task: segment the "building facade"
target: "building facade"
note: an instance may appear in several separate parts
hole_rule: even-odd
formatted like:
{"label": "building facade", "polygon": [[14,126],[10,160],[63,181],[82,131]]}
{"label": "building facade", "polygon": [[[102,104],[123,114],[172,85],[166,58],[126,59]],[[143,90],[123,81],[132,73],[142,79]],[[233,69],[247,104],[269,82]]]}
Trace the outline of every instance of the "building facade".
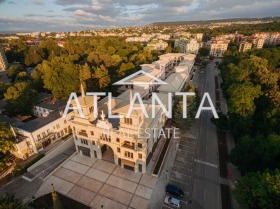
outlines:
{"label": "building facade", "polygon": [[210,56],[219,57],[223,57],[223,55],[227,50],[229,42],[228,40],[212,40],[210,43]]}
{"label": "building facade", "polygon": [[[126,117],[129,107],[131,98],[124,99],[122,98],[108,98],[108,100],[98,107],[98,117],[94,119],[93,108],[93,98],[83,95],[77,99],[84,113],[85,117],[81,118],[78,111],[74,110],[74,117],[70,121],[73,132],[74,139],[77,151],[82,155],[93,158],[102,159],[113,162],[115,164],[127,169],[137,172],[141,172],[145,173],[148,164],[151,158],[159,139],[159,129],[163,127],[166,120],[166,118],[161,109],[156,105],[145,103],[145,109],[150,115],[153,107],[156,112],[156,118],[145,118],[143,112],[140,110],[133,110],[129,118]],[[113,115],[117,115],[123,117],[119,119],[112,119],[108,117],[108,105],[111,105]],[[139,132],[139,130],[148,130],[149,136],[145,136],[145,132]],[[77,103],[74,100],[72,103],[73,107],[77,107]]]}
{"label": "building facade", "polygon": [[157,50],[161,51],[165,50],[168,45],[168,43],[164,41],[160,40],[153,40],[147,44],[147,47],[151,50]]}
{"label": "building facade", "polygon": [[252,49],[252,43],[244,41],[244,42],[239,43],[239,52],[245,52]]}

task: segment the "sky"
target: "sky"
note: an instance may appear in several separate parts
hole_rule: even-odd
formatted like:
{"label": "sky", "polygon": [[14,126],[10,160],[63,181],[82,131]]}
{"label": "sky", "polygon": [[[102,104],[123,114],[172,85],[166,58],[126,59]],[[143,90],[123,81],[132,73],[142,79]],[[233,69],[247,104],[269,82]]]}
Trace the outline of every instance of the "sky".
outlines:
{"label": "sky", "polygon": [[0,0],[0,31],[28,32],[33,31],[65,31],[88,30],[99,29],[112,27],[141,26],[155,22],[199,20],[233,18],[238,18],[280,16],[280,0],[156,0],[67,0]]}

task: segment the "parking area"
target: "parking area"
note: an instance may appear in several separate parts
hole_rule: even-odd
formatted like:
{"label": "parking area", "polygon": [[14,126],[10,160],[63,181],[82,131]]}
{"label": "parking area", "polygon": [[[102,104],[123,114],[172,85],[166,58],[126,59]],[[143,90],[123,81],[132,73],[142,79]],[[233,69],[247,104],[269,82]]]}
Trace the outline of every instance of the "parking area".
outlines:
{"label": "parking area", "polygon": [[53,184],[56,191],[85,204],[91,206],[92,209],[106,208],[123,209],[127,208],[136,209],[143,209],[148,208],[148,204],[154,188],[158,179],[148,174],[136,173],[135,172],[123,169],[110,162],[102,160],[93,159],[86,157],[76,154],[64,163],[50,176],[46,180],[37,192],[36,197],[49,193],[52,189],[51,183]]}
{"label": "parking area", "polygon": [[[187,132],[181,132],[181,137],[179,142],[179,146],[176,147],[177,151],[175,161],[170,174],[168,170],[167,178],[169,179],[169,183],[175,185],[179,186],[184,192],[185,194],[183,198],[177,198],[180,199],[182,204],[181,208],[186,208],[187,204],[190,199],[190,195],[192,190],[193,170],[194,163],[195,149],[195,137],[186,133]],[[172,208],[164,204],[162,206],[163,209]]]}

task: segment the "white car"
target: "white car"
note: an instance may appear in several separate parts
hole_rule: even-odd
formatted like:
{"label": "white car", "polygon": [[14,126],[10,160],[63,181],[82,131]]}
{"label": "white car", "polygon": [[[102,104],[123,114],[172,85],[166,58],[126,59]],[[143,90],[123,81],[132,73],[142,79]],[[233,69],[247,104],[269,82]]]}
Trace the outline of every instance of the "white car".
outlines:
{"label": "white car", "polygon": [[173,197],[166,195],[164,201],[164,203],[168,205],[169,206],[177,208],[180,208],[181,205],[180,200],[177,199]]}

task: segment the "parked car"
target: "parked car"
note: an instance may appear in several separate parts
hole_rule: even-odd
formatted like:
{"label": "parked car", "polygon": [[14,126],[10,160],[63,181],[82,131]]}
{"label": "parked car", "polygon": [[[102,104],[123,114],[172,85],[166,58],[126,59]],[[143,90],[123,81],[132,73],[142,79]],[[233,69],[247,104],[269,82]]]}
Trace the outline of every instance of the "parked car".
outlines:
{"label": "parked car", "polygon": [[184,195],[184,193],[181,188],[175,185],[168,184],[165,189],[165,192],[178,197],[183,197]]}
{"label": "parked car", "polygon": [[181,207],[181,203],[180,200],[177,199],[173,197],[166,195],[164,201],[164,203],[168,205],[169,206],[179,208]]}

